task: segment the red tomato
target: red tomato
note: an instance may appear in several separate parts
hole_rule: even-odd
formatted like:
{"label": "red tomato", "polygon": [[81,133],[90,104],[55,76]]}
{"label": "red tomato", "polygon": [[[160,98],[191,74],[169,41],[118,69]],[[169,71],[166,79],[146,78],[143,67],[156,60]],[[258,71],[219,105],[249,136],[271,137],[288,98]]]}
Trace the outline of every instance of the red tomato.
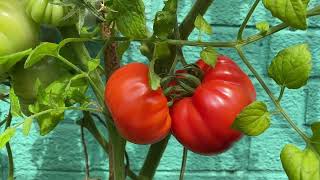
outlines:
{"label": "red tomato", "polygon": [[105,102],[111,113],[119,133],[127,140],[139,144],[151,144],[159,141],[165,137],[169,133],[171,125],[171,120],[167,104],[167,100],[160,87],[157,91],[153,91],[149,86],[148,81],[148,67],[141,63],[131,63],[119,69],[112,74],[107,83],[105,91]]}
{"label": "red tomato", "polygon": [[233,143],[241,138],[242,134],[238,131],[231,128],[232,124],[239,112],[246,106],[255,100],[256,96],[255,90],[248,76],[230,59],[224,56],[219,56],[215,67],[213,68],[205,65],[201,59],[197,63],[204,72],[204,77],[201,85],[197,87],[192,97],[187,97],[175,102],[170,111],[172,119],[172,132],[178,141],[190,150],[196,153],[207,155],[220,153],[230,148]]}

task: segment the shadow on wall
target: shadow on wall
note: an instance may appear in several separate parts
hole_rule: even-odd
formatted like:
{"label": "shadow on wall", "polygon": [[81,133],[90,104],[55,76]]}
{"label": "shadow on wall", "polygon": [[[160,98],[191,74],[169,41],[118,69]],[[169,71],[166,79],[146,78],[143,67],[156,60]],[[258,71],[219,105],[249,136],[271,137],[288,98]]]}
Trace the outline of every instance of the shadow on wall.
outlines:
{"label": "shadow on wall", "polygon": [[[76,125],[76,122],[79,118],[79,113],[71,112],[64,116],[68,118],[58,125],[55,130],[45,137],[40,137],[34,142],[30,151],[32,154],[32,161],[37,171],[33,179],[36,180],[74,180],[85,179],[85,163],[83,149],[81,142],[80,131],[80,126]],[[85,135],[89,156],[91,177],[101,177],[106,178],[107,166],[107,160],[104,152],[88,132],[85,129]]]}
{"label": "shadow on wall", "polygon": [[4,151],[1,151],[0,154],[0,164],[1,162],[0,167],[0,180],[5,180],[7,176],[8,172],[7,174],[8,170],[7,163],[7,156]]}
{"label": "shadow on wall", "polygon": [[[69,122],[64,122],[59,124],[57,128],[45,137],[40,137],[34,142],[30,151],[32,154],[32,161],[37,171],[34,177],[35,180],[53,180],[58,179],[65,180],[82,179],[79,177],[83,177],[82,167],[83,161],[82,150],[80,142],[80,134],[79,127]],[[77,174],[77,176],[73,175]]]}

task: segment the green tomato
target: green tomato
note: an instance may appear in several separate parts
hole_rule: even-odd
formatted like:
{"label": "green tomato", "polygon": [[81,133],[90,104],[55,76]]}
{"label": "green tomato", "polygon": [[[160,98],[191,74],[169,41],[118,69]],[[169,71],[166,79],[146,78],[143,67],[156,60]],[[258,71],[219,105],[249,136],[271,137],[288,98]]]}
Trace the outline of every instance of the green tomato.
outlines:
{"label": "green tomato", "polygon": [[1,56],[21,51],[34,47],[38,43],[39,35],[39,25],[35,24],[26,14],[23,2],[16,0],[0,0],[0,56]]}
{"label": "green tomato", "polygon": [[63,75],[67,74],[71,74],[65,66],[61,62],[56,59],[52,57],[47,57],[31,67],[27,69],[24,69],[24,62],[22,61],[15,65],[14,69],[10,73],[12,80],[12,86],[16,94],[22,102],[24,104],[31,104],[35,102],[37,96],[37,92],[35,86],[37,79],[39,79],[42,87],[46,87],[54,81],[61,77]]}
{"label": "green tomato", "polygon": [[40,24],[44,24],[56,26],[62,26],[71,25],[75,23],[75,16],[72,17],[65,21],[63,19],[70,11],[71,8],[66,6],[59,5],[53,3],[61,3],[61,0],[26,0],[27,2],[26,7],[26,11],[29,16],[36,22]]}

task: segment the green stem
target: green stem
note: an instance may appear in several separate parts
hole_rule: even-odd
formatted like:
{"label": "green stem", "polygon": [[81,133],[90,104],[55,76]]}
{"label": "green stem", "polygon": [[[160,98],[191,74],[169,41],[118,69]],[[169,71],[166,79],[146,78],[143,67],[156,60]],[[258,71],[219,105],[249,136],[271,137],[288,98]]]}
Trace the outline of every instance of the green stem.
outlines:
{"label": "green stem", "polygon": [[206,47],[210,46],[213,47],[219,47],[230,48],[234,48],[237,43],[235,42],[204,42],[196,41],[180,40],[179,40],[168,39],[164,41],[168,43],[168,44],[177,45],[191,46]]}
{"label": "green stem", "polygon": [[242,60],[253,74],[270,98],[278,110],[285,119],[290,125],[304,140],[304,141],[308,143],[310,141],[307,135],[299,129],[299,128],[293,121],[284,109],[282,108],[277,99],[273,94],[264,81],[248,60],[241,49],[241,47],[236,47],[236,49],[238,53]]}
{"label": "green stem", "polygon": [[312,8],[313,9],[308,10],[307,15],[307,17],[317,16],[320,15],[320,5],[318,5]]}
{"label": "green stem", "polygon": [[80,127],[81,139],[81,141],[84,153],[85,161],[85,170],[86,178],[84,179],[89,180],[90,176],[90,168],[89,163],[88,152],[86,143],[84,133],[84,127],[82,124]]}
{"label": "green stem", "polygon": [[140,171],[139,175],[139,179],[146,180],[153,179],[154,176],[159,163],[161,159],[167,145],[170,138],[170,136],[169,134],[166,138],[159,142],[155,144],[151,145],[146,158],[143,165],[142,169]]}
{"label": "green stem", "polygon": [[[109,161],[113,161],[114,163],[112,171],[113,171],[115,180],[121,180],[125,179],[125,167],[124,160],[125,146],[126,142],[118,133],[114,125],[111,121],[108,110],[104,103],[104,90],[105,86],[98,72],[94,71],[94,72],[90,73],[90,77],[89,79],[90,83],[93,88],[94,92],[101,107],[104,107],[104,114],[106,118],[106,122],[108,126],[109,138],[110,146],[113,151],[109,153]],[[72,43],[71,45],[77,57],[81,63],[82,70],[87,71],[88,67],[88,62],[91,58],[85,46],[82,42],[77,43]],[[65,37],[73,37],[78,38],[79,36],[78,32],[75,26],[73,27],[68,27],[61,29],[61,31]]]}
{"label": "green stem", "polygon": [[[10,144],[10,142],[7,142],[6,144],[6,148],[7,152],[9,165],[8,176],[8,180],[14,180],[14,163],[13,159],[12,150]],[[12,118],[11,112],[11,108],[10,106],[8,115],[6,119],[6,124],[5,129],[9,128],[11,124]]]}
{"label": "green stem", "polygon": [[62,56],[60,55],[58,55],[58,59],[65,64],[76,71],[80,74],[85,74],[85,72],[84,72],[79,68],[70,62]]}
{"label": "green stem", "polygon": [[106,139],[102,136],[97,127],[94,121],[89,112],[84,112],[84,121],[82,122],[83,121],[79,122],[84,124],[82,124],[93,136],[101,146],[107,154],[108,152],[108,145],[109,145]]}
{"label": "green stem", "polygon": [[109,136],[109,141],[112,146],[111,145],[112,151],[111,153],[109,150],[109,159],[112,158],[113,166],[114,179],[117,180],[124,180],[125,178],[125,169],[126,169],[124,161],[125,155],[125,150],[126,142],[118,133],[113,123],[112,124],[110,120],[107,121]]}
{"label": "green stem", "polygon": [[249,20],[256,8],[260,1],[261,0],[255,0],[254,4],[253,5],[250,9],[246,17],[245,18],[245,19],[240,27],[239,32],[238,30],[237,40],[242,40],[243,30],[244,32],[245,27],[246,27]]}
{"label": "green stem", "polygon": [[[257,34],[250,36],[247,38],[241,41],[240,40],[238,45],[241,46],[249,44],[257,41],[273,34],[279,31],[288,27],[289,26],[285,23],[281,23],[271,28],[266,32],[261,32]],[[319,5],[307,11],[307,17],[311,17],[314,16],[319,15],[319,13],[320,5]]]}
{"label": "green stem", "polygon": [[[48,109],[44,111],[39,112],[28,117],[26,118],[31,119],[35,119],[40,116],[51,113],[52,112],[60,111],[73,110],[85,111],[92,112],[97,112],[101,113],[102,111],[97,109],[87,108],[77,107],[71,106],[69,107],[60,107],[52,109]],[[13,127],[17,128],[24,123],[24,121],[22,121],[18,123]]]}
{"label": "green stem", "polygon": [[[89,112],[85,112],[84,115],[84,120],[83,122],[81,121],[78,123],[84,123],[82,124],[93,136],[104,150],[108,155],[109,153],[109,144],[107,140],[102,136],[95,123],[93,118],[92,117]],[[137,179],[137,175],[129,168],[127,166],[127,172],[129,177],[134,180]]]}
{"label": "green stem", "polygon": [[285,88],[285,86],[281,86],[281,88],[279,96],[277,100],[280,104],[280,102],[284,94]]}
{"label": "green stem", "polygon": [[182,165],[181,163],[180,175],[179,180],[183,180],[184,179],[184,175],[186,167],[187,157],[188,150],[184,147],[183,150]]}

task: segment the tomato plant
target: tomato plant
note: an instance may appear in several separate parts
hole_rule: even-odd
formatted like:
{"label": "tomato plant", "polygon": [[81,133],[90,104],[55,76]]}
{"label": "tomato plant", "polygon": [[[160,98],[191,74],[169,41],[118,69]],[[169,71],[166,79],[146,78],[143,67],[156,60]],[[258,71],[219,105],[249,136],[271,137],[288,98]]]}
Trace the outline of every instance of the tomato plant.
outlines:
{"label": "tomato plant", "polygon": [[[216,22],[207,22],[205,14],[209,7],[216,8],[213,0],[195,0],[193,6],[185,16],[180,14],[181,0],[164,0],[163,8],[156,12],[153,19],[146,18],[145,12],[151,12],[142,0],[0,0],[0,102],[6,104],[5,118],[0,123],[0,148],[6,148],[8,159],[8,180],[16,179],[14,163],[19,161],[13,156],[11,143],[20,144],[15,137],[20,130],[25,137],[37,130],[42,137],[49,134],[64,121],[70,121],[65,116],[67,112],[74,111],[81,114],[76,121],[69,124],[80,126],[81,143],[85,157],[86,179],[91,179],[89,156],[85,133],[90,133],[106,153],[109,165],[109,179],[123,180],[129,177],[133,179],[153,179],[172,134],[178,141],[173,147],[183,149],[180,180],[183,180],[189,151],[195,152],[194,156],[207,155],[218,156],[231,148],[243,136],[258,136],[264,133],[278,118],[282,118],[306,145],[303,150],[293,144],[287,145],[279,153],[283,168],[289,179],[300,180],[318,180],[320,176],[320,122],[310,123],[310,127],[297,125],[293,117],[298,120],[297,112],[287,112],[284,100],[287,91],[301,88],[308,83],[308,88],[314,86],[308,80],[312,71],[312,60],[315,48],[305,43],[294,44],[280,50],[262,74],[256,70],[253,62],[261,68],[260,59],[248,58],[247,54],[255,51],[248,46],[287,28],[291,30],[299,29],[299,36],[305,36],[301,32],[308,28],[308,18],[320,15],[320,3],[297,0],[254,0],[239,28],[235,39],[228,40],[211,26]],[[140,170],[132,170],[127,146],[133,146],[128,142],[139,144],[148,144],[148,152]],[[261,2],[265,8],[261,8],[282,22],[269,19],[256,23],[256,33],[249,22]],[[227,48],[236,52],[245,68],[241,70],[235,62],[226,56],[218,55]],[[191,64],[192,59],[187,54],[189,50],[201,60]],[[49,36],[50,42],[43,42],[45,38],[39,39],[39,30],[42,36]],[[145,64],[134,62],[144,56]],[[43,29],[49,29],[58,36],[53,38],[49,32]],[[256,86],[262,86],[258,96],[255,91]],[[264,92],[269,98],[261,101],[258,97],[263,97]],[[198,33],[197,37],[189,37],[192,32]],[[152,31],[146,24],[153,22]],[[257,81],[255,88],[250,79]],[[199,47],[190,50],[183,47]],[[267,84],[266,79],[275,81]],[[32,128],[36,121],[38,128]],[[249,24],[251,29],[245,33]],[[233,11],[221,11],[226,14]],[[312,33],[318,29],[312,28]],[[13,119],[19,119],[13,123]]]}
{"label": "tomato plant", "polygon": [[139,63],[132,63],[121,68],[112,74],[107,83],[105,93],[105,100],[114,120],[116,126],[123,137],[132,142],[140,144],[151,144],[159,141],[167,135],[171,126],[171,119],[169,113],[169,109],[167,105],[167,101],[161,89],[154,91],[149,87],[148,78],[148,68],[146,65]]}
{"label": "tomato plant", "polygon": [[256,94],[255,90],[248,76],[230,59],[224,56],[219,56],[215,67],[211,67],[208,65],[204,65],[202,60],[198,61],[198,63],[205,72],[201,85],[196,88],[192,97],[187,97],[175,102],[171,110],[172,122],[172,131],[176,138],[186,147],[192,151],[203,154],[211,154],[220,153],[228,149],[235,141],[239,140],[241,136],[241,132],[233,129],[231,127],[235,119],[242,109],[255,100]]}

